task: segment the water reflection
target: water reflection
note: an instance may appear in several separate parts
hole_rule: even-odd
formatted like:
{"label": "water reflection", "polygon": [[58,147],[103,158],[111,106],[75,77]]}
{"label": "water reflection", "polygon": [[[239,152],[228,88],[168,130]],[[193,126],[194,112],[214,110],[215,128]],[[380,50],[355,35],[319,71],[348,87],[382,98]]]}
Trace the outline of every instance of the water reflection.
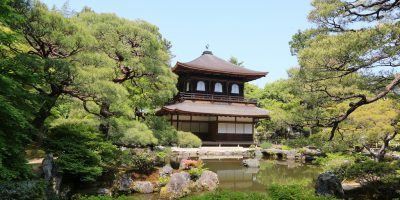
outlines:
{"label": "water reflection", "polygon": [[321,169],[315,166],[307,165],[292,161],[266,160],[260,160],[260,168],[248,168],[241,165],[241,160],[204,160],[205,166],[212,171],[216,172],[218,175],[220,183],[220,188],[238,191],[253,191],[264,192],[266,187],[272,184],[278,184],[299,183],[311,188],[312,179],[316,179],[321,170]]}

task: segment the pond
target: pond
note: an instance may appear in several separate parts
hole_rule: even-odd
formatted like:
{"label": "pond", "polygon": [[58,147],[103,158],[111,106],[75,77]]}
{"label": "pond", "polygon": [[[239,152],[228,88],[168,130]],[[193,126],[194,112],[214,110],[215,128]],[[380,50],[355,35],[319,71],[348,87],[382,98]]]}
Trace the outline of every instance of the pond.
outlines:
{"label": "pond", "polygon": [[[242,159],[222,159],[220,160],[203,160],[206,168],[218,174],[219,182],[219,188],[227,190],[247,192],[266,192],[266,188],[272,184],[289,184],[293,183],[300,184],[310,188],[314,187],[313,182],[323,170],[318,166],[308,165],[293,161],[275,160],[270,160],[264,159],[260,160],[260,168],[249,168],[242,166]],[[158,199],[158,194],[133,194],[134,199],[143,200],[152,200]],[[171,163],[173,167],[178,167],[179,163]]]}
{"label": "pond", "polygon": [[219,188],[236,191],[242,191],[265,192],[267,187],[273,184],[288,184],[293,183],[302,184],[306,187],[313,187],[313,180],[317,178],[322,171],[320,167],[308,165],[293,161],[269,160],[264,159],[260,160],[260,168],[248,168],[243,166],[241,160],[234,160],[203,160],[206,168],[218,174],[218,176],[220,183]]}

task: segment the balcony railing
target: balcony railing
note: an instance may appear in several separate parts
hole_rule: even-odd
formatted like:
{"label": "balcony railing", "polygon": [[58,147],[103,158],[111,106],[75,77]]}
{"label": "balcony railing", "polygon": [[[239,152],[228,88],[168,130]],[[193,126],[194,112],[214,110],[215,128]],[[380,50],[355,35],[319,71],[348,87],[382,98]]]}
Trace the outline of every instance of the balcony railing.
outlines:
{"label": "balcony railing", "polygon": [[192,93],[180,92],[177,97],[180,99],[182,99],[187,100],[185,99],[192,100],[203,100],[214,101],[227,102],[246,103],[257,104],[257,100],[253,99],[249,99],[239,96],[220,95],[214,94],[208,94],[196,93]]}

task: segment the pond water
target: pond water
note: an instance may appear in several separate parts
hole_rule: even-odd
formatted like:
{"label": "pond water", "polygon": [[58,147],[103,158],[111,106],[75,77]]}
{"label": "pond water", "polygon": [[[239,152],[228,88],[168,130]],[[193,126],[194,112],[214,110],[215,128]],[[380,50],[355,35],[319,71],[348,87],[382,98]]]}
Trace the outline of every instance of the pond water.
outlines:
{"label": "pond water", "polygon": [[218,174],[218,176],[220,183],[219,188],[236,191],[244,191],[265,192],[267,187],[273,184],[288,184],[293,183],[302,184],[306,187],[313,187],[313,180],[315,180],[322,171],[322,169],[316,166],[303,164],[298,162],[292,161],[270,160],[262,159],[260,162],[260,168],[248,168],[243,166],[241,160],[203,160],[206,168]]}
{"label": "pond water", "polygon": [[[301,184],[309,188],[314,187],[313,182],[323,170],[316,166],[303,164],[295,161],[271,160],[264,159],[260,160],[260,168],[248,168],[243,166],[241,159],[222,159],[220,160],[203,160],[206,168],[218,174],[219,182],[219,188],[227,190],[247,192],[266,192],[266,188],[272,184],[288,184],[292,183]],[[134,199],[143,200],[152,200],[158,199],[158,194],[133,194]],[[170,163],[174,167],[178,167],[179,163]]]}

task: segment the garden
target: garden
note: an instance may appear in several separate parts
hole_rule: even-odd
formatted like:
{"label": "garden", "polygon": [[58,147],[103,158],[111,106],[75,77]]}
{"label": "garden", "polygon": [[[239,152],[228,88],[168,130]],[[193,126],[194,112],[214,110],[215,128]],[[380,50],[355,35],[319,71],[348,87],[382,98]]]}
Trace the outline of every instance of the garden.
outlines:
{"label": "garden", "polygon": [[[67,6],[50,8],[40,1],[2,0],[0,7],[0,197],[7,200],[56,199],[90,200],[133,199],[265,199],[278,200],[327,199],[400,199],[400,83],[399,64],[400,46],[399,1],[312,0],[308,19],[313,27],[296,32],[289,42],[291,54],[297,58],[298,66],[287,70],[287,78],[268,83],[262,88],[251,83],[244,84],[244,97],[257,100],[257,106],[270,111],[271,118],[257,121],[252,146],[208,154],[214,156],[234,156],[234,159],[202,159],[199,152],[203,150],[202,140],[193,133],[176,129],[168,118],[156,115],[157,110],[176,96],[178,76],[171,71],[170,61],[174,56],[171,51],[172,43],[162,35],[158,27],[144,20],[130,20],[111,13],[99,13],[86,6],[80,12],[71,12]],[[195,155],[180,156],[175,149],[192,149]],[[241,62],[232,56],[230,62],[239,66]]]}

